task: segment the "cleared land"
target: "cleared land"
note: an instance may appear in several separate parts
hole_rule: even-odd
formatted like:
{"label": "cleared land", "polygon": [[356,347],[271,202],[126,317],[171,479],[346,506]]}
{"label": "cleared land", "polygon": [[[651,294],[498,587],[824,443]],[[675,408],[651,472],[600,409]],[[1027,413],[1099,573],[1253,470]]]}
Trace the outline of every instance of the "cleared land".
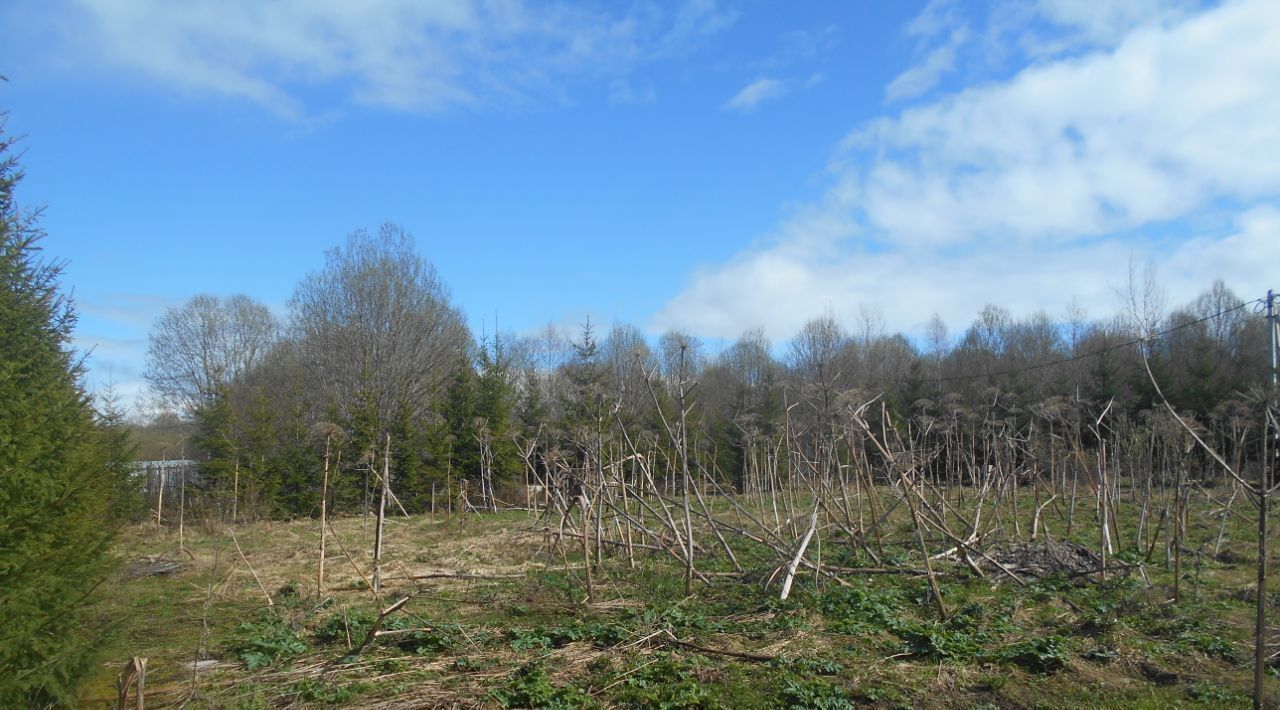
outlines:
{"label": "cleared land", "polygon": [[[1023,582],[987,563],[985,576],[957,561],[940,558],[933,563],[949,615],[941,621],[926,577],[908,572],[920,567],[917,542],[904,506],[886,523],[880,572],[870,571],[866,558],[834,533],[818,535],[805,558],[842,571],[839,582],[801,569],[789,599],[781,601],[776,551],[734,540],[740,574],[705,533],[697,569],[708,577],[685,595],[683,565],[666,552],[635,548],[634,566],[617,546],[593,568],[594,603],[586,602],[581,543],[567,536],[562,547],[527,511],[388,518],[381,602],[368,589],[374,521],[352,516],[333,521],[323,598],[316,594],[318,520],[241,525],[232,539],[225,528],[185,530],[181,552],[176,530],[135,526],[120,550],[128,563],[100,611],[118,627],[100,674],[85,693],[86,706],[115,703],[115,675],[130,656],[148,657],[147,704],[228,707],[355,705],[362,707],[505,706],[776,707],[1216,707],[1246,705],[1249,700],[1255,542],[1245,506],[1228,515],[1222,545],[1214,555],[1222,517],[1203,494],[1192,494],[1183,549],[1180,601],[1172,602],[1173,575],[1163,542],[1116,551],[1106,576],[1088,572],[1096,528],[1071,545],[1060,520],[1047,511],[1037,541],[988,545],[985,550]],[[1004,512],[1028,529],[1035,505],[1026,495],[1019,509]],[[372,633],[379,611],[408,596],[407,600]],[[1270,699],[1280,697],[1275,673],[1267,680]],[[731,516],[726,500],[711,505]]]}

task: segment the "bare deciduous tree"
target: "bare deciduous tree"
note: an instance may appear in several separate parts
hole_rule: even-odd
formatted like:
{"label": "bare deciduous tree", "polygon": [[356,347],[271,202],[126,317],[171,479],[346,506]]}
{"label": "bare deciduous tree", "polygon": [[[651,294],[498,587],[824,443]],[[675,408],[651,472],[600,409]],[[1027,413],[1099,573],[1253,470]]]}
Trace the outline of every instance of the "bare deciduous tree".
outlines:
{"label": "bare deciduous tree", "polygon": [[279,325],[266,306],[244,295],[233,296],[225,300],[204,293],[194,297],[182,306],[168,310],[153,326],[150,334],[145,377],[151,388],[165,404],[189,415],[201,406],[209,403],[219,390],[254,367],[278,338]]}
{"label": "bare deciduous tree", "polygon": [[469,338],[461,313],[450,301],[449,293],[431,264],[415,251],[412,237],[396,224],[385,224],[375,236],[363,230],[353,233],[344,245],[327,251],[325,268],[304,278],[290,301],[292,328],[306,363],[331,398],[350,417],[358,407],[374,418],[371,424],[381,430],[400,412],[420,417],[429,410],[447,376],[462,362]]}

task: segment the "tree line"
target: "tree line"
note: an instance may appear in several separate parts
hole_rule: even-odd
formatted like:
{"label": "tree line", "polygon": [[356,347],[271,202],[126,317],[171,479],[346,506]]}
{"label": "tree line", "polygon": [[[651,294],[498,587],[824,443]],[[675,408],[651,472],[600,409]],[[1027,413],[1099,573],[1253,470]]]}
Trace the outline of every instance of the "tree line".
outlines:
{"label": "tree line", "polygon": [[[250,297],[197,296],[159,319],[151,332],[147,378],[154,392],[188,422],[187,455],[200,461],[202,501],[221,516],[277,517],[319,514],[322,454],[329,449],[335,465],[330,510],[353,511],[368,505],[384,463],[390,466],[393,493],[407,511],[524,502],[525,484],[560,466],[581,469],[626,449],[666,456],[668,483],[677,477],[663,428],[683,413],[690,456],[722,485],[743,491],[759,484],[760,462],[783,436],[809,447],[831,446],[833,428],[847,402],[880,396],[886,421],[897,427],[946,420],[959,429],[996,416],[1005,422],[1061,421],[1064,415],[1110,404],[1113,414],[1140,423],[1158,404],[1136,342],[1144,340],[1153,374],[1171,401],[1198,419],[1230,451],[1242,448],[1230,433],[1259,394],[1268,363],[1266,321],[1220,281],[1180,308],[1165,312],[1150,280],[1128,293],[1126,315],[1092,321],[1077,307],[1060,320],[1041,312],[1019,318],[997,305],[987,305],[964,331],[953,337],[936,315],[919,341],[887,331],[874,312],[863,311],[852,333],[832,313],[811,320],[778,349],[759,331],[750,331],[716,354],[688,333],[671,331],[652,342],[634,325],[616,324],[604,330],[588,322],[571,336],[551,327],[534,335],[493,334],[475,338],[442,280],[402,228],[388,223],[375,233],[360,231],[326,254],[325,266],[298,283],[283,323]],[[855,452],[830,451],[832,462]]]}

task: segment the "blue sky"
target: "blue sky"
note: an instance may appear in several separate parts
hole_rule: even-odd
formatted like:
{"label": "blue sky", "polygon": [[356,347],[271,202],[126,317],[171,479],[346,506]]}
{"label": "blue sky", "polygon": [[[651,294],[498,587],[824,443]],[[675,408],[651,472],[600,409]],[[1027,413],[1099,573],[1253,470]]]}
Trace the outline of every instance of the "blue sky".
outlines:
{"label": "blue sky", "polygon": [[917,334],[935,311],[957,332],[991,301],[1022,315],[1041,308],[1056,317],[1072,302],[1098,318],[1115,312],[1132,263],[1151,264],[1171,304],[1187,302],[1217,278],[1250,299],[1280,282],[1280,12],[1272,0],[1225,2],[1039,2],[571,3],[469,0],[417,2],[10,0],[0,10],[9,37],[0,48],[0,109],[9,110],[7,132],[24,136],[22,203],[43,206],[47,253],[63,260],[81,315],[76,344],[93,348],[91,387],[111,380],[128,399],[139,393],[149,323],[196,293],[249,294],[281,313],[296,283],[351,231],[394,220],[412,233],[476,328],[531,332],[547,324],[630,322],[653,334],[680,327],[716,343],[758,326],[781,344],[809,318],[829,311],[852,329],[869,313],[889,330]]}

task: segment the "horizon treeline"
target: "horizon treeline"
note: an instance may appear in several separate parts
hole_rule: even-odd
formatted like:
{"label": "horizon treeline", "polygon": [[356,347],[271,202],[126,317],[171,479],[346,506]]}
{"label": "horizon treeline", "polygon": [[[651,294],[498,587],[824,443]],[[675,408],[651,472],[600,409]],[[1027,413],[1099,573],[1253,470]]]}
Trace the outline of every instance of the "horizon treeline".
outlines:
{"label": "horizon treeline", "polygon": [[146,379],[174,413],[135,427],[144,459],[180,449],[199,462],[204,500],[225,515],[273,517],[317,514],[325,450],[334,464],[333,507],[342,512],[366,505],[379,473],[389,465],[393,492],[408,512],[468,503],[477,507],[523,501],[527,471],[581,470],[643,454],[661,471],[671,467],[669,424],[681,415],[682,391],[691,461],[725,488],[747,489],[760,462],[785,439],[799,448],[823,446],[840,411],[876,398],[881,425],[903,427],[938,421],[962,428],[996,421],[1018,428],[1040,421],[1065,425],[1110,404],[1111,415],[1141,423],[1158,403],[1137,342],[1144,337],[1151,371],[1172,404],[1219,437],[1229,451],[1243,413],[1257,401],[1269,367],[1267,321],[1219,280],[1181,306],[1165,311],[1151,278],[1131,289],[1123,315],[1092,321],[1076,308],[1060,323],[1043,312],[1020,316],[988,304],[965,330],[952,338],[936,315],[921,342],[887,332],[876,316],[863,311],[857,331],[847,331],[833,313],[812,319],[779,349],[754,330],[714,355],[695,337],[673,330],[652,343],[637,327],[619,323],[604,330],[588,322],[570,337],[551,327],[534,336],[473,336],[440,277],[400,227],[388,224],[376,233],[358,232],[327,254],[324,268],[303,278],[289,303],[288,323],[277,323],[265,307],[242,295],[224,299],[201,295],[164,315],[153,327]]}

